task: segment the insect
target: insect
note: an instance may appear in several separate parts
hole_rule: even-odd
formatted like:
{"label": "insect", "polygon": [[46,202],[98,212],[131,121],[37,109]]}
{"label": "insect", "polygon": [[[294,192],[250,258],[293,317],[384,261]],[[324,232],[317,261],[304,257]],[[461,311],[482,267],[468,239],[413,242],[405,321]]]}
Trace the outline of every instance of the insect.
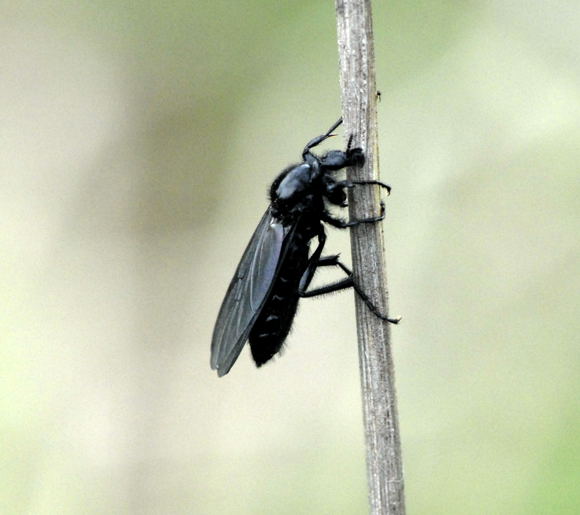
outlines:
{"label": "insect", "polygon": [[[290,165],[279,174],[270,187],[269,195],[271,202],[258,225],[242,257],[222,303],[214,329],[211,347],[211,366],[221,376],[227,374],[237,359],[245,343],[249,340],[252,356],[258,368],[280,351],[291,327],[300,298],[312,297],[352,287],[375,315],[391,323],[400,321],[382,315],[354,280],[351,270],[339,261],[339,255],[321,256],[326,239],[323,223],[342,229],[365,223],[375,223],[383,219],[385,208],[381,201],[381,214],[376,217],[347,221],[332,216],[326,207],[330,205],[346,207],[346,190],[359,185],[377,185],[390,191],[390,186],[378,181],[352,181],[334,179],[335,172],[349,166],[361,166],[364,162],[364,154],[360,148],[351,148],[352,135],[345,151],[331,150],[319,157],[312,153],[312,149],[333,135],[333,131],[343,122],[340,118],[327,132],[310,140],[302,151],[302,163]],[[308,289],[317,267],[337,266],[346,274],[346,278],[316,289]],[[310,241],[315,238],[319,241],[315,250],[310,254]]]}

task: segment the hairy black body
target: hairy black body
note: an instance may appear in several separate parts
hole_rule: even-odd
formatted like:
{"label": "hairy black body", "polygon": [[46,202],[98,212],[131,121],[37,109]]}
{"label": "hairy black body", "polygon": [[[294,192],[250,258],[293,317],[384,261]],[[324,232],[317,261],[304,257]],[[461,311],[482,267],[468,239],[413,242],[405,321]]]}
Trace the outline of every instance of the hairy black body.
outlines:
{"label": "hairy black body", "polygon": [[296,238],[289,246],[285,259],[286,266],[282,268],[272,287],[271,291],[257,320],[249,335],[249,341],[253,358],[257,365],[260,366],[272,358],[280,349],[290,330],[297,308],[299,297],[299,282],[308,262],[309,240],[306,233],[298,232]]}
{"label": "hairy black body", "polygon": [[[349,269],[339,261],[338,255],[321,257],[326,238],[323,222],[338,228],[347,228],[363,223],[374,223],[384,218],[384,206],[381,202],[381,216],[348,222],[330,215],[326,205],[346,206],[346,190],[360,184],[375,184],[390,190],[387,185],[376,181],[335,180],[334,173],[342,168],[364,164],[364,156],[360,148],[351,148],[350,140],[346,151],[332,150],[320,157],[313,154],[310,150],[329,137],[343,120],[339,120],[326,133],[311,140],[304,149],[301,163],[287,167],[275,180],[270,189],[271,203],[259,224],[242,258],[223,301],[213,333],[211,365],[221,377],[230,371],[248,338],[254,360],[258,367],[270,360],[281,348],[290,330],[300,298],[314,296],[353,287],[375,315],[391,323],[399,322],[381,314],[355,282]],[[338,266],[347,274],[346,278],[326,286],[312,290],[308,288],[316,270],[319,266]],[[318,245],[310,256],[310,240],[318,238]]]}

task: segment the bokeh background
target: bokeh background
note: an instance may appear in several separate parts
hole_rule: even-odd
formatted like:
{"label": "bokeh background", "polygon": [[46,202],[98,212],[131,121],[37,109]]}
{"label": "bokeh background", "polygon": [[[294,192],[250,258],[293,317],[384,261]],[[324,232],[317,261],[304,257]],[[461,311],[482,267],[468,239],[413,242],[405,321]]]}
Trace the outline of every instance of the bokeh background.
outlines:
{"label": "bokeh background", "polygon": [[[335,122],[340,110],[334,11],[332,1],[116,1],[23,0],[2,3],[0,13],[0,512],[4,514],[363,514],[367,508],[361,408],[352,293],[303,302],[283,357],[257,371],[245,350],[229,376],[219,380],[209,367],[209,346],[214,318],[241,253],[266,205],[267,186],[279,170],[298,158],[303,144]],[[415,1],[375,1],[375,19],[382,177],[393,186],[385,225],[392,313],[405,318],[393,332],[408,507],[411,514],[572,514],[580,511],[580,399],[578,207],[580,148],[580,6],[576,0]],[[349,256],[347,235],[331,230],[328,247]]]}

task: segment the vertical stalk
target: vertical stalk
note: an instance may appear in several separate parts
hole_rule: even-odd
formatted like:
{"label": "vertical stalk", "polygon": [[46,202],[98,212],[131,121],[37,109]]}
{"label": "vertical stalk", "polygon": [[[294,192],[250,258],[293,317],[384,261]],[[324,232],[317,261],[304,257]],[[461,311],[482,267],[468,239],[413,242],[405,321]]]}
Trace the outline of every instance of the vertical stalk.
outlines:
{"label": "vertical stalk", "polygon": [[[403,473],[389,324],[374,316],[363,302],[355,295],[365,433],[370,510],[372,514],[404,515],[405,511]],[[375,67],[371,4],[370,0],[335,0],[337,19],[343,118],[346,136],[354,135],[353,145],[362,147],[367,160],[363,167],[349,169],[350,180],[378,180],[378,159]],[[388,313],[388,301],[382,223],[360,225],[351,229],[351,244],[354,276],[364,291],[368,293],[375,304],[384,313]],[[378,215],[380,189],[372,186],[359,186],[350,191],[350,218],[365,218]]]}

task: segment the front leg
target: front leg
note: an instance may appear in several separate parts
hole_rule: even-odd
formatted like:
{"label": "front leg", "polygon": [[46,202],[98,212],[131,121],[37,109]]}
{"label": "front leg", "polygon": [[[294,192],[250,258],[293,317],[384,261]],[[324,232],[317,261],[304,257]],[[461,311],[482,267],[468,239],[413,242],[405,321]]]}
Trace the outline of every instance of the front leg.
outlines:
{"label": "front leg", "polygon": [[357,226],[364,223],[376,223],[383,220],[385,217],[385,204],[381,200],[381,212],[379,216],[356,220],[346,221],[342,219],[333,217],[329,213],[325,212],[321,215],[321,220],[325,222],[334,227],[342,229]]}
{"label": "front leg", "polygon": [[383,182],[375,180],[361,180],[357,181],[343,181],[345,182],[349,182],[353,185],[347,187],[353,187],[356,185],[377,185],[387,190],[387,195],[390,195],[391,190],[391,186]]}
{"label": "front leg", "polygon": [[326,191],[325,194],[327,200],[331,203],[340,207],[347,207],[348,205],[345,190],[347,189],[351,189],[359,185],[377,185],[387,190],[387,195],[389,195],[391,190],[390,186],[380,181],[373,180],[363,181],[356,181],[346,180],[336,181],[332,178],[328,178],[324,186]]}

